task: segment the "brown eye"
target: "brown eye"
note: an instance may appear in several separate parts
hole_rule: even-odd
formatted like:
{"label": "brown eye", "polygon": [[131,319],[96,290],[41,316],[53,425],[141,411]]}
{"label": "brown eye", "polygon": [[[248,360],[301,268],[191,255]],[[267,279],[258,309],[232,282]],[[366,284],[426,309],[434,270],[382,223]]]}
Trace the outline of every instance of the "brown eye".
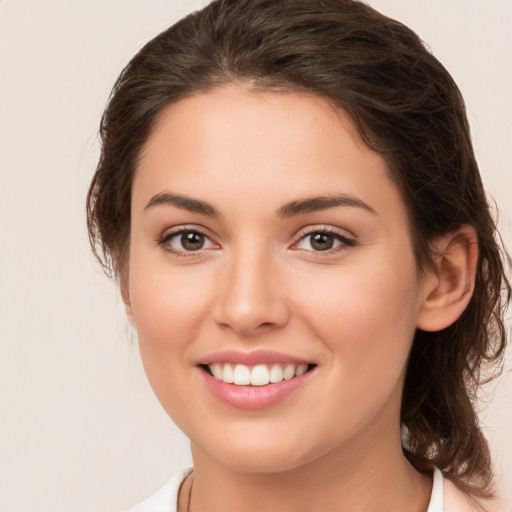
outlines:
{"label": "brown eye", "polygon": [[345,236],[340,233],[329,230],[320,230],[316,231],[312,231],[302,236],[300,240],[292,248],[313,252],[328,252],[329,254],[348,247],[353,247],[355,244],[355,240]]}
{"label": "brown eye", "polygon": [[188,251],[193,251],[202,249],[204,245],[205,241],[205,237],[203,234],[196,232],[185,232],[181,234],[180,242],[183,248]]}
{"label": "brown eye", "polygon": [[334,236],[328,233],[316,233],[311,235],[310,236],[310,244],[313,249],[317,251],[323,251],[331,249],[333,246],[335,241]]}
{"label": "brown eye", "polygon": [[216,244],[205,234],[198,230],[190,229],[180,229],[164,236],[158,243],[167,251],[174,254],[182,256],[192,256],[195,252],[198,255],[202,254],[204,250],[208,250],[219,249],[220,247]]}

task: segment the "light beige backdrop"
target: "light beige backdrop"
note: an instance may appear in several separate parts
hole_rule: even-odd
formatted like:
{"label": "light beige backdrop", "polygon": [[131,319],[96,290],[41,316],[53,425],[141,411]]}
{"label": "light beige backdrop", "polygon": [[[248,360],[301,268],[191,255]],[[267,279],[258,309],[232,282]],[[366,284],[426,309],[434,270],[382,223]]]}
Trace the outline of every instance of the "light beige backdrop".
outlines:
{"label": "light beige backdrop", "polygon": [[[96,133],[101,112],[116,75],[146,40],[204,2],[188,0],[0,0],[0,511],[5,512],[107,512],[126,509],[154,491],[175,472],[190,462],[186,439],[169,420],[149,390],[115,290],[101,274],[89,252],[84,219],[84,197],[98,154]],[[487,187],[501,207],[501,221],[506,241],[512,247],[512,125],[512,2],[508,0],[373,0],[369,3],[414,28],[453,74],[466,99],[477,153]],[[486,412],[481,415],[503,476],[503,488],[512,490],[512,376],[509,371],[501,380]]]}

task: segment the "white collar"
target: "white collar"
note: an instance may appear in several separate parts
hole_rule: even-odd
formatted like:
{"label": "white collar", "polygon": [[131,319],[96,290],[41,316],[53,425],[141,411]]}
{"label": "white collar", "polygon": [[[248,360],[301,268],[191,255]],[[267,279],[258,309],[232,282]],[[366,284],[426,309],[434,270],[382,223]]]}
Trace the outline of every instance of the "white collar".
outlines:
{"label": "white collar", "polygon": [[431,496],[427,512],[443,512],[443,476],[440,470],[434,467],[433,478],[433,484]]}
{"label": "white collar", "polygon": [[[177,474],[158,492],[131,510],[131,512],[175,512],[179,489],[185,478],[192,472],[192,468],[188,468]],[[433,474],[433,484],[431,496],[427,512],[443,512],[443,476],[440,470],[435,468]]]}

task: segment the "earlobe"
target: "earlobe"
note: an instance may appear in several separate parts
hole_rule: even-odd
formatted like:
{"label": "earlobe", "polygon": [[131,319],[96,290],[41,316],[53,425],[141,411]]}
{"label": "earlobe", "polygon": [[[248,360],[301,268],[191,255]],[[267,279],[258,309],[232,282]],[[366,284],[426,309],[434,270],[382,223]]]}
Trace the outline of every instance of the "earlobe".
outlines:
{"label": "earlobe", "polygon": [[132,327],[135,327],[135,325],[129,294],[127,287],[121,284],[121,296],[125,307],[125,311],[129,322]]}
{"label": "earlobe", "polygon": [[439,331],[454,323],[467,307],[473,293],[478,259],[478,245],[476,233],[473,227],[465,225],[454,231],[434,241],[435,261],[436,269],[429,272],[424,278],[424,295],[418,316],[417,327],[425,331]]}

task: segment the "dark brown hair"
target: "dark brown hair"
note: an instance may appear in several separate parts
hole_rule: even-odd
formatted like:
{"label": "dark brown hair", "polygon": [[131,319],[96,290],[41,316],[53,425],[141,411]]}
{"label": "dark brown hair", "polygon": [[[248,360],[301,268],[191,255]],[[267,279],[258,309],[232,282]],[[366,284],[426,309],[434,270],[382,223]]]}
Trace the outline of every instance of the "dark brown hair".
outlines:
{"label": "dark brown hair", "polygon": [[453,79],[410,29],[355,0],[216,0],[200,11],[186,17],[148,43],[125,68],[116,83],[101,123],[102,154],[87,197],[88,228],[92,247],[107,271],[124,281],[129,242],[131,185],[141,150],[165,107],[189,95],[231,82],[240,82],[252,89],[293,91],[322,96],[349,114],[364,142],[384,157],[408,207],[414,249],[420,272],[432,264],[431,241],[467,223],[475,228],[478,237],[479,259],[475,290],[468,308],[452,326],[439,332],[417,331],[410,356],[401,409],[405,454],[418,471],[429,471],[435,465],[466,492],[483,497],[492,495],[492,470],[488,447],[480,429],[475,409],[476,394],[483,380],[500,370],[506,337],[503,316],[511,291],[505,273],[502,253],[473,152],[463,99]]}

